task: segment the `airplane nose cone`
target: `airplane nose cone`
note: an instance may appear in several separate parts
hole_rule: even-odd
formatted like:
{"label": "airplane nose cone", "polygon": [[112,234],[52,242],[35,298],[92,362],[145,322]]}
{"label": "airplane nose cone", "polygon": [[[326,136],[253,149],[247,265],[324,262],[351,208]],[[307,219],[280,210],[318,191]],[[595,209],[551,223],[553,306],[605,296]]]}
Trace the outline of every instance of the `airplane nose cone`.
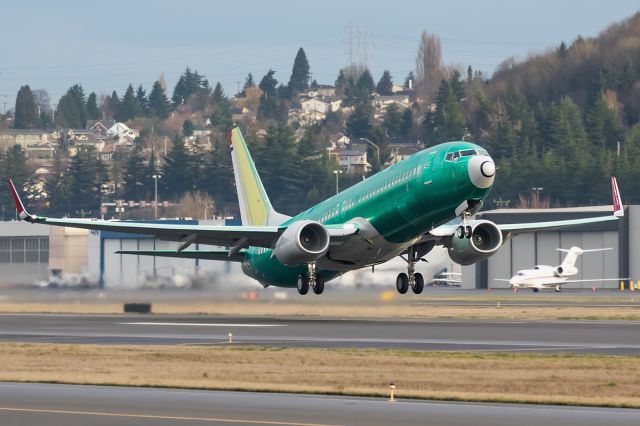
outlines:
{"label": "airplane nose cone", "polygon": [[471,158],[468,163],[468,170],[469,178],[475,187],[483,189],[488,188],[493,184],[496,170],[495,164],[491,158],[492,157],[479,155]]}

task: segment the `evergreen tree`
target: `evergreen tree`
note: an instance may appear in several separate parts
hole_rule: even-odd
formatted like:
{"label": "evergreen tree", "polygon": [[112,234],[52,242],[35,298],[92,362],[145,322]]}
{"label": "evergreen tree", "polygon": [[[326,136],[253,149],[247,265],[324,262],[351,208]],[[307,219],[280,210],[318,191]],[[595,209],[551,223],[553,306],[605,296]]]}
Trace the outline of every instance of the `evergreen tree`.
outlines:
{"label": "evergreen tree", "polygon": [[[22,193],[26,199],[31,200],[38,197],[39,191],[36,186],[35,173],[27,164],[25,153],[20,145],[15,145],[2,152],[0,150],[0,177],[4,183],[10,177],[13,181],[16,189]],[[14,204],[9,191],[0,191],[0,205],[5,207],[6,215],[7,218],[13,218]]]}
{"label": "evergreen tree", "polygon": [[96,150],[93,146],[85,146],[79,148],[76,154],[71,160],[69,169],[70,187],[69,213],[73,215],[89,215],[95,217],[99,216],[99,211],[101,200],[101,185],[108,180],[108,175],[106,169],[98,158],[98,154]]}
{"label": "evergreen tree", "polygon": [[192,121],[187,119],[183,123],[183,133],[185,137],[189,137],[192,136],[195,129],[195,127]]}
{"label": "evergreen tree", "polygon": [[276,118],[278,114],[279,100],[277,92],[277,86],[278,82],[274,77],[275,71],[269,70],[267,74],[262,79],[259,86],[262,91],[262,95],[260,100],[260,104],[258,110],[258,118]]}
{"label": "evergreen tree", "polygon": [[385,70],[376,86],[376,92],[381,95],[388,96],[393,94],[393,83],[391,75],[389,71]]}
{"label": "evergreen tree", "polygon": [[130,153],[125,164],[124,185],[122,196],[123,200],[146,200],[145,186],[147,169],[145,165],[145,159],[140,145],[136,144]]}
{"label": "evergreen tree", "polygon": [[403,122],[402,121],[402,115],[397,104],[391,104],[386,108],[385,115],[383,121],[383,125],[387,132],[389,136],[396,137],[400,135]]}
{"label": "evergreen tree", "polygon": [[87,109],[86,111],[87,102],[82,85],[76,84],[69,89],[59,100],[56,112],[56,119],[58,127],[71,128],[75,128],[80,129],[85,128],[87,120]]}
{"label": "evergreen tree", "polygon": [[68,173],[68,165],[69,159],[63,149],[57,149],[54,153],[52,169],[47,177],[44,188],[49,202],[48,209],[49,216],[64,216],[70,214],[70,205],[72,188],[71,187],[71,180]]}
{"label": "evergreen tree", "polygon": [[357,97],[362,100],[368,100],[376,87],[373,79],[368,69],[365,69],[359,77],[356,83],[356,86],[358,93]]}
{"label": "evergreen tree", "polygon": [[210,194],[214,199],[219,209],[235,209],[237,204],[237,198],[235,192],[229,190],[235,184],[230,152],[228,142],[222,138],[215,138],[212,151],[206,154],[204,161],[204,171],[198,187]]}
{"label": "evergreen tree", "polygon": [[253,78],[252,73],[248,73],[244,83],[243,88],[240,94],[242,96],[246,96],[246,90],[252,87],[255,87],[256,85]]}
{"label": "evergreen tree", "polygon": [[180,77],[174,89],[172,99],[175,106],[186,103],[189,97],[204,89],[205,91],[209,88],[208,81],[201,75],[199,75],[197,71],[191,71],[189,67],[187,67],[184,73]]}
{"label": "evergreen tree", "polygon": [[164,120],[169,116],[170,106],[169,102],[167,98],[162,85],[159,81],[155,81],[153,85],[151,93],[149,95],[149,106],[150,114]]}
{"label": "evergreen tree", "polygon": [[40,126],[40,117],[33,92],[27,84],[19,89],[16,99],[14,118],[14,128],[19,129],[25,129],[36,128]]}
{"label": "evergreen tree", "polygon": [[373,116],[373,106],[368,102],[358,102],[347,121],[346,128],[346,133],[352,138],[362,138],[369,137],[371,131]]}
{"label": "evergreen tree", "polygon": [[137,116],[144,116],[148,115],[149,111],[149,101],[146,95],[146,90],[140,84],[136,91],[136,96],[137,102],[140,108]]}
{"label": "evergreen tree", "polygon": [[139,103],[134,90],[133,86],[129,84],[118,109],[114,117],[118,122],[125,122],[134,118],[141,115],[142,109]]}
{"label": "evergreen tree", "polygon": [[424,135],[426,141],[430,144],[435,144],[453,140],[458,140],[462,138],[465,133],[465,129],[464,120],[457,96],[448,81],[442,80],[436,99],[436,110],[427,112],[423,123]]}
{"label": "evergreen tree", "polygon": [[109,106],[111,111],[111,115],[113,119],[117,121],[115,117],[119,115],[119,110],[121,106],[120,100],[118,95],[116,91],[114,90],[110,98],[109,102]]}
{"label": "evergreen tree", "polygon": [[310,67],[305,53],[302,47],[300,47],[295,58],[291,76],[289,82],[289,88],[292,94],[297,94],[307,89],[310,77]]}
{"label": "evergreen tree", "polygon": [[171,149],[164,158],[164,162],[162,184],[164,188],[165,195],[176,201],[184,194],[193,190],[197,182],[194,177],[196,173],[194,165],[195,162],[193,157],[187,150],[183,139],[180,135],[176,135],[173,140],[173,145]]}
{"label": "evergreen tree", "polygon": [[407,108],[402,114],[399,135],[403,137],[409,137],[412,131],[413,125],[414,124],[413,115],[411,108]]}
{"label": "evergreen tree", "polygon": [[87,113],[87,118],[90,120],[100,120],[100,114],[97,103],[97,96],[95,92],[91,92],[87,99],[86,109]]}
{"label": "evergreen tree", "polygon": [[218,128],[225,129],[225,130],[232,126],[232,122],[231,105],[222,88],[221,84],[218,82],[215,87],[212,96],[212,101],[213,111],[210,118],[212,125]]}

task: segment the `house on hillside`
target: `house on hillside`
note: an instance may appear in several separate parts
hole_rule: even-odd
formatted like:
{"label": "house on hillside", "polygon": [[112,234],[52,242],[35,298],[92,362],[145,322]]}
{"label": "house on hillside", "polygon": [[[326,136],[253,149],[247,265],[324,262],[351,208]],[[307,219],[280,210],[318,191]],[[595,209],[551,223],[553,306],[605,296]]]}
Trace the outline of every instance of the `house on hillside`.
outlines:
{"label": "house on hillside", "polygon": [[307,96],[310,98],[317,97],[335,97],[336,93],[336,87],[329,85],[319,85],[309,89],[307,92]]}
{"label": "house on hillside", "polygon": [[59,133],[53,130],[37,129],[10,129],[5,132],[0,133],[0,149],[4,150],[18,144],[24,149],[30,146],[35,146],[47,142],[56,142],[59,137]]}
{"label": "house on hillside", "polygon": [[341,150],[337,150],[333,151],[332,156],[337,157],[338,163],[341,169],[348,174],[365,174],[371,171],[372,167],[367,158],[367,145],[359,144],[350,144],[349,146]]}
{"label": "house on hillside", "polygon": [[108,134],[110,128],[115,124],[116,124],[115,120],[88,120],[85,128],[99,134],[106,135]]}
{"label": "house on hillside", "polygon": [[127,141],[132,142],[139,136],[139,132],[133,129],[130,129],[126,124],[122,123],[117,123],[108,129],[107,135],[114,138],[123,139],[129,140]]}
{"label": "house on hillside", "polygon": [[374,109],[374,116],[378,117],[384,115],[388,106],[395,104],[401,111],[410,107],[410,103],[409,96],[404,94],[396,94],[388,96],[384,96],[375,94],[371,102]]}
{"label": "house on hillside", "polygon": [[396,140],[389,142],[390,156],[388,164],[393,165],[424,149],[425,147],[423,141],[407,140],[403,140],[397,137]]}

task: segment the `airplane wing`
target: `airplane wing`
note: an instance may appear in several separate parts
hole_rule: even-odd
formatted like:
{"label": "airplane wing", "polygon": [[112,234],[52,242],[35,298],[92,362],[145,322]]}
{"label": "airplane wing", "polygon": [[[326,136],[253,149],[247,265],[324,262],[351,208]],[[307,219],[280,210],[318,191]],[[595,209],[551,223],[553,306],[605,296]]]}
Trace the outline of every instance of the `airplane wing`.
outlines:
{"label": "airplane wing", "polygon": [[[564,220],[554,221],[525,223],[507,224],[496,224],[505,238],[523,233],[541,230],[550,230],[579,225],[617,220],[624,216],[624,212],[616,178],[612,176],[611,180],[613,201],[613,215],[601,216],[590,218]],[[427,240],[453,236],[460,224],[451,222],[434,229],[422,239]]]}
{"label": "airplane wing", "polygon": [[142,255],[160,257],[167,257],[189,259],[200,259],[226,261],[239,262],[244,261],[244,256],[246,252],[244,249],[240,250],[236,253],[231,252],[231,250],[221,249],[219,250],[208,250],[186,251],[178,252],[174,250],[143,250],[135,251],[123,250],[114,252],[117,254]]}
{"label": "airplane wing", "polygon": [[[237,253],[240,249],[250,246],[272,248],[279,237],[286,230],[287,226],[235,226],[183,225],[154,223],[144,223],[114,220],[99,220],[95,219],[87,220],[50,218],[33,215],[27,212],[18,194],[12,181],[7,179],[19,217],[27,222],[84,229],[150,235],[162,240],[183,242],[177,251],[180,252],[192,244],[197,243],[210,245],[231,247],[231,254]],[[359,231],[356,224],[345,224],[343,225],[325,225],[329,234],[332,243],[337,243]]]}

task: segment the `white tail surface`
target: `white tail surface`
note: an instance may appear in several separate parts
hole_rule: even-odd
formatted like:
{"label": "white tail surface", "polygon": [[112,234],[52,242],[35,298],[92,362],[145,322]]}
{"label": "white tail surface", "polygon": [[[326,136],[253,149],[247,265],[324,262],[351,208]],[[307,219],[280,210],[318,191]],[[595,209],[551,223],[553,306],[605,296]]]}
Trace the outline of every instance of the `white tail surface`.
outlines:
{"label": "white tail surface", "polygon": [[234,127],[229,132],[229,143],[231,151],[236,187],[238,195],[242,225],[249,226],[256,226],[279,225],[290,217],[283,215],[274,210],[268,197],[242,135],[238,127]]}

